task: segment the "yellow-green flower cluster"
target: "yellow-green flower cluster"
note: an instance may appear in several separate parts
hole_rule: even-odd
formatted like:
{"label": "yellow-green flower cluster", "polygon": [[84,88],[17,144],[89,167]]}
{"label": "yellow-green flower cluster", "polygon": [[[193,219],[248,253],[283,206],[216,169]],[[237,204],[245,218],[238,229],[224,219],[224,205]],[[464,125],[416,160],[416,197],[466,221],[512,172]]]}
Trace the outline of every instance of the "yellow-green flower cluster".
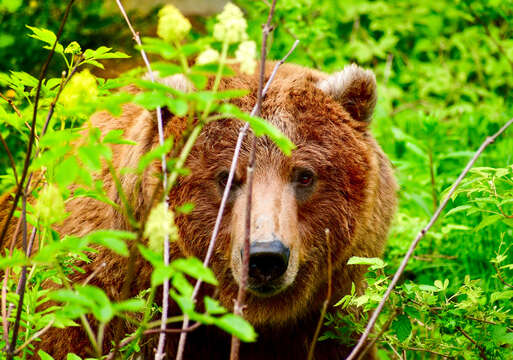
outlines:
{"label": "yellow-green flower cluster", "polygon": [[34,207],[35,215],[41,222],[48,225],[59,222],[65,219],[68,214],[66,213],[65,206],[61,193],[58,187],[54,185],[49,184],[40,191],[38,200]]}
{"label": "yellow-green flower cluster", "polygon": [[245,41],[240,43],[238,48],[235,53],[236,61],[240,63],[240,68],[241,72],[251,75],[254,73],[256,65],[256,59],[255,61],[256,53],[256,43],[253,41]]}
{"label": "yellow-green flower cluster", "polygon": [[196,64],[201,65],[217,62],[219,60],[220,56],[219,52],[216,50],[209,47],[201,53],[198,56],[196,60]]}
{"label": "yellow-green flower cluster", "polygon": [[231,3],[225,5],[223,10],[217,17],[218,22],[214,26],[213,34],[215,39],[223,42],[225,41],[230,44],[239,42],[245,40],[247,37],[246,31],[247,27],[247,23],[242,12],[238,7]]}
{"label": "yellow-green flower cluster", "polygon": [[96,78],[92,75],[88,69],[86,69],[75,75],[69,82],[65,88],[64,88],[60,97],[61,103],[65,108],[69,108],[78,105],[80,102],[85,101],[92,103],[96,100],[98,93]]}
{"label": "yellow-green flower cluster", "polygon": [[149,240],[148,244],[149,248],[155,251],[162,251],[165,236],[169,236],[169,241],[174,241],[178,239],[178,230],[174,221],[174,213],[168,209],[168,206],[163,202],[154,207],[151,212],[146,223],[144,234]]}
{"label": "yellow-green flower cluster", "polygon": [[158,36],[168,42],[181,41],[189,32],[191,28],[191,25],[188,19],[184,17],[180,11],[174,6],[169,4],[163,7],[159,12],[159,19],[158,23],[157,32]]}

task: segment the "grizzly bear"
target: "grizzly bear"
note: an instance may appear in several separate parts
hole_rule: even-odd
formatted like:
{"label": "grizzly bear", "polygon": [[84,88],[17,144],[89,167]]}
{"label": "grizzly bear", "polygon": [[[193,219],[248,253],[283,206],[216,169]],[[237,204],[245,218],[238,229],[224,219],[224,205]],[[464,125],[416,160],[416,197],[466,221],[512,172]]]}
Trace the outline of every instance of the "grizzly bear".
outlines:
{"label": "grizzly bear", "polygon": [[[328,312],[336,311],[332,305],[351,290],[352,282],[360,293],[364,288],[364,267],[346,264],[351,256],[374,257],[381,256],[395,207],[396,186],[390,164],[369,130],[377,95],[374,73],[352,64],[340,72],[330,75],[292,64],[280,66],[263,102],[261,116],[280,129],[297,146],[290,156],[284,155],[268,137],[260,137],[257,141],[252,207],[249,285],[244,316],[258,332],[257,342],[242,344],[240,358],[244,360],[305,359],[327,294],[329,256],[332,264],[332,295]],[[177,215],[180,239],[171,244],[170,259],[186,256],[205,257],[240,128],[243,124],[239,119],[225,118],[205,125],[186,162],[190,174],[180,178],[168,197],[171,208],[189,202],[196,204],[192,213]],[[216,297],[225,308],[232,309],[240,278],[246,202],[246,171],[253,134],[248,134],[243,143],[228,205],[223,218],[211,265],[219,283],[217,290],[204,287],[202,295],[209,294]],[[112,145],[115,168],[135,168],[140,157],[158,145],[158,133],[155,113],[128,103],[119,118],[105,112],[95,114],[90,121],[104,133],[114,129],[122,129],[126,138],[134,141],[137,145]],[[67,209],[72,213],[59,229],[62,233],[80,236],[101,228],[128,229],[128,224],[123,215],[101,201],[81,197],[68,202]],[[106,264],[90,283],[102,288],[114,299],[119,298],[125,277],[127,259],[105,250],[91,255],[92,262],[84,266],[86,273],[74,275],[73,281],[80,282],[102,263]],[[184,359],[228,359],[230,336],[215,327],[203,326],[188,334]],[[58,359],[63,359],[69,351],[86,357],[90,349],[86,334],[77,326],[61,330],[56,328],[44,335],[38,346]],[[154,174],[162,170],[158,161],[145,172],[140,189],[134,194],[136,175],[126,174],[120,179],[124,190],[133,203],[137,217],[148,207],[155,187],[160,185]],[[249,113],[256,102],[258,75],[238,75],[222,79],[220,89],[250,89],[249,95],[230,101]],[[324,340],[315,347],[314,359],[345,359],[351,348],[334,340]],[[136,277],[131,293],[132,297],[150,285],[151,266],[140,257],[136,262]],[[165,110],[165,136],[180,136],[185,126],[183,120]],[[112,200],[119,203],[119,196],[109,171],[99,174]],[[157,336],[145,338],[141,351],[145,359],[153,356]],[[179,334],[167,334],[167,358],[173,358],[176,352]],[[179,89],[184,85],[183,77],[175,76],[162,81]],[[105,346],[115,337],[113,325],[106,333]],[[124,323],[116,329],[126,334],[130,332],[130,325]],[[5,218],[7,202],[0,206],[0,218]],[[274,63],[266,66],[266,80],[270,76]],[[181,313],[176,305],[171,305],[170,315]],[[375,354],[371,350],[365,357],[373,360]]]}

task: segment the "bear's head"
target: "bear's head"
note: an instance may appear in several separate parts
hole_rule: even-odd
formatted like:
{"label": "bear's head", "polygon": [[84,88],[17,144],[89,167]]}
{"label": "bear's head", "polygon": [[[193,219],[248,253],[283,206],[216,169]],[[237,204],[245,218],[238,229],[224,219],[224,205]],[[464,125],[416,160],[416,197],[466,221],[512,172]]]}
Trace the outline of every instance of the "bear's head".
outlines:
{"label": "bear's head", "polygon": [[[351,256],[375,257],[381,254],[395,203],[395,184],[389,163],[368,130],[376,100],[376,85],[373,73],[352,65],[331,76],[294,65],[282,65],[263,102],[261,115],[288,136],[296,146],[291,155],[286,157],[266,136],[257,139],[251,212],[250,263],[246,318],[257,326],[288,324],[312,313],[317,314],[325,297],[329,275],[333,283],[333,301],[350,291],[352,281],[359,287],[364,268],[345,265]],[[180,239],[176,244],[183,255],[205,257],[227,179],[238,134],[243,123],[234,119],[224,119],[206,124],[186,161],[191,174],[179,180],[170,197],[175,206],[189,201],[196,205],[192,213],[178,216]],[[224,306],[231,309],[240,283],[247,202],[247,169],[252,139],[251,133],[243,142],[237,168],[218,236],[211,265],[219,281],[218,297]],[[249,113],[256,102],[257,76],[240,75],[223,80],[222,88],[244,88],[252,90],[250,94],[233,102]],[[267,69],[267,78],[275,64],[270,63]],[[331,274],[328,268],[329,256],[332,264]]]}

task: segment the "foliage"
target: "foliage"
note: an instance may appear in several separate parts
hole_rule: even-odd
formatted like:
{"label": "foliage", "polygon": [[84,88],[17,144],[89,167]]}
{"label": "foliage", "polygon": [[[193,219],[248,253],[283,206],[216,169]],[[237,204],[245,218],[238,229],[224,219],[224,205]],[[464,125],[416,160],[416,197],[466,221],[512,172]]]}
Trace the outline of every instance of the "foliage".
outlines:
{"label": "foliage", "polygon": [[[38,229],[28,241],[27,254],[18,249],[6,250],[0,261],[0,268],[7,273],[7,300],[10,304],[8,339],[12,339],[20,320],[15,316],[21,295],[17,292],[18,282],[28,272],[20,334],[14,347],[22,357],[33,355],[33,337],[41,337],[49,327],[82,326],[87,333],[93,349],[101,357],[106,326],[116,317],[135,324],[134,332],[123,339],[121,353],[126,356],[136,353],[144,331],[160,327],[160,321],[150,322],[162,310],[152,306],[156,289],[167,280],[172,284],[169,296],[179,305],[183,315],[168,319],[169,322],[181,322],[184,315],[197,322],[216,326],[246,341],[255,341],[256,333],[245,320],[228,312],[214,299],[206,297],[202,300],[205,310],[200,313],[192,296],[193,288],[187,276],[217,286],[217,281],[211,270],[196,258],[178,259],[166,265],[160,252],[164,236],[174,240],[178,237],[172,212],[160,203],[151,212],[146,223],[135,218],[132,207],[121,186],[117,187],[121,203],[116,203],[107,197],[105,184],[93,176],[106,165],[117,185],[122,174],[133,173],[140,177],[149,165],[171,151],[177,157],[167,160],[169,182],[172,186],[178,175],[186,172],[183,165],[190,149],[180,141],[173,143],[171,139],[142,157],[137,169],[113,169],[111,144],[134,145],[118,129],[102,135],[87,118],[96,110],[106,109],[114,114],[120,114],[122,104],[133,102],[149,110],[166,106],[177,115],[199,120],[189,122],[191,128],[186,131],[191,136],[185,141],[192,143],[203,125],[220,117],[237,117],[248,122],[257,136],[268,135],[285,153],[290,153],[293,145],[279,130],[263,119],[245,114],[235,106],[227,104],[225,100],[245,95],[245,91],[217,91],[221,76],[232,71],[225,65],[232,60],[228,42],[205,36],[199,40],[181,44],[180,39],[166,34],[166,40],[146,37],[143,48],[148,52],[179,63],[154,63],[160,78],[183,73],[197,91],[183,92],[159,83],[140,79],[140,69],[113,80],[96,79],[88,70],[77,72],[87,65],[103,68],[102,60],[127,58],[125,54],[104,46],[86,50],[76,41],[55,44],[55,54],[63,60],[65,67],[62,77],[43,80],[38,116],[51,126],[37,121],[35,157],[31,164],[30,190],[34,200],[16,212],[15,217],[26,215],[28,223]],[[151,288],[141,292],[136,298],[113,301],[104,290],[89,284],[89,278],[82,284],[71,282],[74,274],[84,272],[83,267],[90,262],[89,255],[104,248],[127,258],[133,249],[152,265]],[[68,215],[63,204],[77,197],[90,197],[104,202],[126,215],[131,227],[129,231],[99,230],[81,237],[60,235],[55,229]],[[32,100],[38,80],[26,72],[13,72],[0,77],[9,88],[14,103],[0,107],[3,120],[0,129],[4,138],[14,137],[24,141],[30,137],[30,125],[34,104]],[[207,49],[208,44],[222,47],[220,58],[208,64],[190,66],[187,59]],[[31,32],[30,36],[43,44],[43,48],[49,50],[58,39],[50,29],[28,26]],[[1,180],[4,188],[15,186],[19,178],[10,168]],[[135,94],[118,89],[129,83],[135,84],[143,91]],[[42,284],[50,282],[63,286],[56,290],[50,290]],[[213,88],[206,90],[207,76],[215,78]],[[21,160],[17,165],[16,174],[22,174]],[[51,359],[50,355],[39,352],[40,358]],[[0,343],[2,350],[7,345],[3,337]],[[183,205],[174,211],[188,211]],[[38,251],[29,251],[34,245]],[[145,238],[149,238],[147,248]]]}
{"label": "foliage", "polygon": [[[384,273],[390,276],[397,268],[411,241],[428,220],[464,166],[485,138],[498,130],[513,114],[511,101],[513,72],[512,2],[492,0],[468,1],[375,1],[359,0],[350,2],[298,0],[278,1],[275,17],[277,25],[270,50],[270,58],[279,58],[298,37],[301,46],[290,56],[290,61],[332,72],[353,61],[376,72],[379,93],[372,131],[393,163],[400,186],[400,202],[385,254],[387,263]],[[461,358],[483,358],[480,350],[455,327],[460,326],[483,350],[488,359],[511,358],[511,346],[496,340],[503,335],[510,339],[512,327],[511,302],[498,300],[502,296],[511,300],[511,291],[498,277],[496,265],[506,282],[511,284],[512,244],[512,198],[511,165],[513,161],[513,137],[510,129],[482,154],[475,170],[449,204],[446,214],[421,242],[407,268],[402,285],[396,291],[378,322],[377,334],[393,313],[396,319],[378,341],[380,358],[396,358],[389,344],[399,351],[406,349],[408,358],[425,358],[433,355],[417,349],[435,350]],[[376,277],[375,271],[369,274],[370,288],[364,295],[356,296],[352,305],[373,309],[388,284],[388,277]],[[238,4],[249,11],[249,37],[259,41],[258,26],[266,18],[265,3],[237,0]],[[342,310],[339,319],[328,318],[328,323],[338,328],[327,334],[345,341],[353,325],[361,332],[368,318],[345,318]],[[445,285],[448,289],[437,290],[435,283]],[[411,308],[417,309],[415,314],[406,312]],[[467,304],[466,308],[458,307],[459,302]],[[497,255],[501,261],[502,267],[497,266]]]}
{"label": "foliage", "polygon": [[[352,61],[373,69],[378,77],[379,97],[372,130],[395,167],[400,186],[400,202],[383,262],[377,259],[351,259],[352,266],[370,265],[367,290],[361,294],[353,292],[338,302],[339,312],[327,316],[324,337],[350,342],[349,333],[363,330],[369,314],[357,317],[353,309],[374,310],[412,239],[429,218],[451,184],[482,141],[513,115],[511,100],[513,91],[513,2],[509,0],[470,0],[423,2],[408,0],[339,2],[331,0],[279,0],[269,58],[279,59],[287,52],[296,37],[302,42],[288,60],[332,73]],[[66,215],[58,202],[49,205],[44,196],[68,201],[75,196],[92,196],[130,214],[128,204],[116,204],[107,198],[102,184],[89,175],[111,160],[109,144],[126,142],[122,133],[112,132],[103,137],[86,122],[90,114],[103,108],[119,116],[122,104],[132,101],[148,109],[166,106],[179,116],[192,112],[205,122],[215,112],[249,121],[256,133],[269,135],[288,153],[292,144],[262,119],[250,117],[221,100],[244,94],[205,90],[206,76],[230,73],[219,65],[230,61],[229,55],[235,55],[241,63],[249,52],[249,68],[255,48],[242,37],[230,47],[214,37],[217,18],[199,20],[207,31],[189,33],[186,44],[147,37],[143,42],[144,50],[168,62],[152,64],[162,77],[184,73],[199,91],[187,94],[139,79],[140,69],[113,80],[100,79],[85,71],[72,73],[74,68],[99,66],[106,57],[124,57],[107,47],[107,39],[90,34],[105,26],[119,30],[119,15],[104,18],[101,1],[92,0],[76,6],[58,51],[58,70],[43,83],[36,132],[39,136],[62,86],[48,132],[36,140],[37,156],[30,167],[45,179],[32,191],[38,202],[28,208],[28,221],[40,228],[36,238],[41,249],[28,259],[19,249],[0,258],[0,269],[10,269],[8,302],[17,304],[16,285],[23,265],[30,266],[20,346],[45,326],[67,326],[81,322],[88,313],[104,325],[114,317],[144,318],[142,327],[156,326],[150,322],[161,310],[151,305],[155,289],[166,278],[171,279],[173,299],[181,306],[182,311],[196,321],[216,325],[249,341],[255,336],[250,327],[224,310],[213,299],[205,298],[206,311],[198,314],[190,300],[191,287],[185,275],[215,284],[212,273],[195,258],[164,265],[160,254],[140,244],[137,250],[153,265],[152,288],[135,298],[119,302],[111,301],[102,290],[89,285],[77,286],[67,283],[68,276],[89,260],[87,254],[102,245],[125,257],[131,243],[138,242],[144,224],[133,222],[132,232],[102,231],[82,237],[61,236],[53,227]],[[406,351],[408,358],[425,358],[439,354],[460,359],[511,359],[513,344],[512,286],[513,142],[511,130],[485,151],[472,173],[452,199],[445,215],[421,242],[405,273],[403,283],[395,289],[375,329],[380,358],[393,359],[396,352]],[[0,131],[14,155],[18,175],[21,174],[37,82],[33,69],[40,65],[55,32],[62,1],[32,1],[20,12],[21,0],[0,0],[0,49],[9,55],[0,66],[0,88],[20,112],[20,117],[6,101],[0,99]],[[268,9],[265,1],[235,0],[246,13],[248,38],[258,42]],[[0,190],[4,192],[15,184],[14,173],[2,151],[0,159]],[[138,174],[177,144],[167,142],[143,158],[134,173]],[[141,333],[139,329],[122,350],[127,356],[137,351]],[[114,90],[133,82],[145,91],[136,95]],[[54,293],[44,289],[41,284],[49,279],[64,286]],[[39,313],[35,308],[50,299],[66,300]],[[101,342],[101,333],[91,334],[92,344]],[[20,24],[34,26],[18,32]],[[72,195],[67,188],[73,184],[77,187]],[[73,145],[83,135],[81,146]],[[65,69],[65,77],[54,75]],[[33,37],[16,35],[25,31]],[[30,355],[31,344],[23,351]],[[88,103],[79,101],[87,95]]]}

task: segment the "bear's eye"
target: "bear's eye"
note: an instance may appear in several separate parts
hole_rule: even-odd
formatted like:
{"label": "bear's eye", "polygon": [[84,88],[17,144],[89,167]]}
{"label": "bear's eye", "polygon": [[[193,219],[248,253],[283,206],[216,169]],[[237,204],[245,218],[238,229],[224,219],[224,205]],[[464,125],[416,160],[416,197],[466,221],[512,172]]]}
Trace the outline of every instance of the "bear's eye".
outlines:
{"label": "bear's eye", "polygon": [[305,188],[310,187],[313,185],[315,176],[313,172],[311,170],[305,169],[295,169],[293,177],[293,181],[299,186]]}
{"label": "bear's eye", "polygon": [[[217,176],[217,182],[220,188],[221,193],[223,193],[226,186],[228,182],[229,172],[227,171],[221,171]],[[241,182],[237,179],[234,177],[232,181],[230,192],[235,190],[241,186]]]}

